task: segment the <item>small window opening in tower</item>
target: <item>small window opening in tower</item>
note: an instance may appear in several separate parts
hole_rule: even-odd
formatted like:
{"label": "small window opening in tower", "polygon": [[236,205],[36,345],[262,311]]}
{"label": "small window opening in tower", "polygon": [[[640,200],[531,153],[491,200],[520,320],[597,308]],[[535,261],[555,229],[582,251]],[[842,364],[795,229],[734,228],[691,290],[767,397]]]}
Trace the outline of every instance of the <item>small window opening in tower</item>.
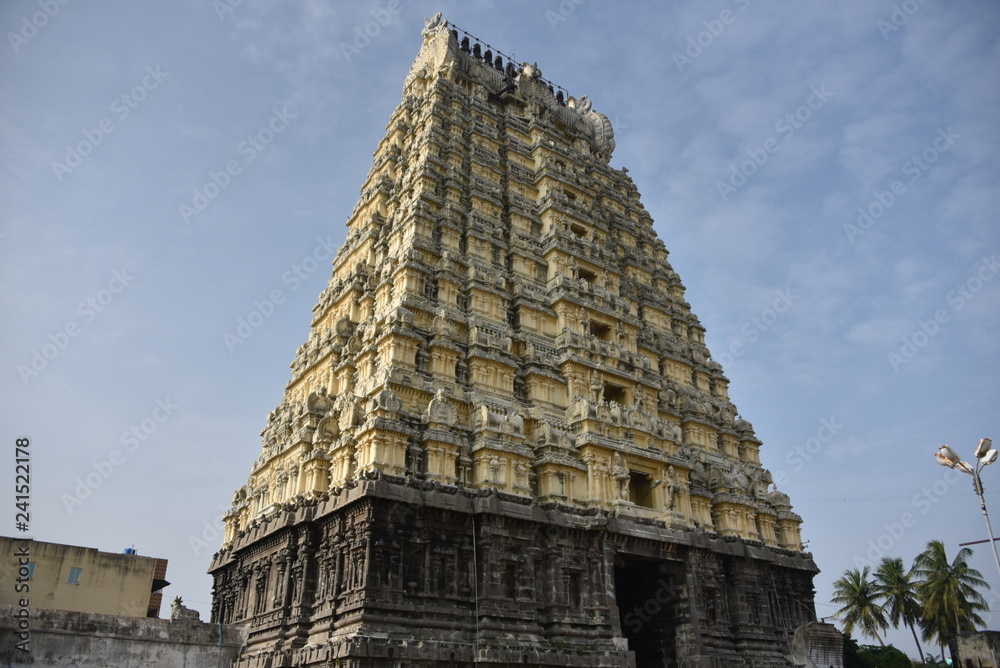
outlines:
{"label": "small window opening in tower", "polygon": [[590,334],[591,334],[604,341],[610,341],[612,330],[610,326],[599,322],[591,321],[590,324]]}
{"label": "small window opening in tower", "polygon": [[570,229],[573,233],[573,234],[579,238],[587,238],[587,231],[585,227],[581,225],[577,224],[571,224]]}
{"label": "small window opening in tower", "polygon": [[587,269],[582,268],[578,268],[578,272],[579,278],[584,280],[589,283],[593,283],[596,277],[595,273]]}
{"label": "small window opening in tower", "polygon": [[548,267],[547,263],[538,262],[535,266],[535,280],[539,282],[546,282],[548,277]]}
{"label": "small window opening in tower", "polygon": [[569,590],[571,603],[576,609],[582,606],[583,602],[582,598],[581,573],[577,572],[574,572],[569,575]]}
{"label": "small window opening in tower", "polygon": [[603,399],[608,402],[614,401],[622,405],[626,405],[626,391],[624,387],[619,386],[608,383],[605,383],[602,394]]}
{"label": "small window opening in tower", "polygon": [[653,484],[650,478],[647,474],[636,471],[630,471],[629,489],[630,499],[633,503],[639,506],[649,508],[653,508]]}
{"label": "small window opening in tower", "polygon": [[505,592],[508,599],[516,600],[517,596],[517,568],[516,564],[506,562],[505,567],[504,581],[505,587]]}

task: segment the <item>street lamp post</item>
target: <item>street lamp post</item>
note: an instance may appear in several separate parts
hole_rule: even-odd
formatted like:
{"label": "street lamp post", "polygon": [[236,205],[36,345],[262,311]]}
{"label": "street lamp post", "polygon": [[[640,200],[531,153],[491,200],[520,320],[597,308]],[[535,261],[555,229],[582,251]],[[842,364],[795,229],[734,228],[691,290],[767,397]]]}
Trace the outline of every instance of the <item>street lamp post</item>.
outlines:
{"label": "street lamp post", "polygon": [[980,474],[983,468],[996,461],[1000,456],[1000,452],[992,448],[992,441],[988,437],[980,440],[975,452],[977,460],[975,468],[963,460],[947,445],[942,445],[934,455],[939,464],[967,473],[973,477],[974,489],[980,499],[982,512],[985,520],[988,532],[988,541],[991,545],[998,572],[1000,575],[1000,557],[992,529],[985,501],[984,490]]}

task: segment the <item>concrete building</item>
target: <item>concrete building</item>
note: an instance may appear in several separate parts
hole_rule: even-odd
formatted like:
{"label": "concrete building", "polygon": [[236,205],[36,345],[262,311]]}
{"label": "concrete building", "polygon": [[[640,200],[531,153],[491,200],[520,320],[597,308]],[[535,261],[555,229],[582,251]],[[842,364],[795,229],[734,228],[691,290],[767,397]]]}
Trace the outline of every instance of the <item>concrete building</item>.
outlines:
{"label": "concrete building", "polygon": [[[5,537],[0,537],[0,583],[0,605],[16,606],[22,597],[27,598],[32,609],[64,610],[136,617],[158,617],[161,603],[161,589],[169,584],[165,579],[168,560],[142,556],[132,553],[108,553],[92,548]],[[27,589],[15,588],[15,580]]]}
{"label": "concrete building", "polygon": [[213,621],[249,625],[248,649],[235,664],[241,667],[280,665],[373,668],[396,666],[672,666],[787,666],[793,629],[815,619],[812,578],[818,570],[800,540],[800,519],[759,461],[761,442],[728,397],[728,380],[705,346],[704,329],[684,298],[684,288],[626,170],[609,166],[615,138],[609,119],[545,79],[537,64],[518,64],[437,17],[427,21],[420,50],[355,207],[328,285],[313,310],[310,337],[297,351],[283,401],[267,418],[262,450],[227,514],[225,542],[213,559]]}

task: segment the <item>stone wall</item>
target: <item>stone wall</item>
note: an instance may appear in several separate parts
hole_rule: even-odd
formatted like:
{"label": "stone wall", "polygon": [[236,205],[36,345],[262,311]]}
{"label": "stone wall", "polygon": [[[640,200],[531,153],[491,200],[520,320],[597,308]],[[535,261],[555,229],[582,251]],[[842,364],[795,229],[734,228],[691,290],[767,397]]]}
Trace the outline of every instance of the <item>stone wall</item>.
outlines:
{"label": "stone wall", "polygon": [[628,515],[549,504],[489,490],[470,490],[376,474],[309,504],[302,504],[268,518],[215,557],[211,568],[215,576],[213,619],[249,624],[248,651],[237,664],[241,668],[283,665],[362,667],[472,665],[474,657],[490,665],[573,666],[599,668],[670,664],[683,658],[689,668],[730,665],[752,656],[755,666],[785,666],[792,630],[813,619],[812,560],[801,553],[692,530],[671,530],[659,523]]}
{"label": "stone wall", "polygon": [[843,649],[844,637],[834,625],[820,622],[810,622],[796,629],[792,642],[792,660],[795,665],[807,668],[843,668]]}
{"label": "stone wall", "polygon": [[963,667],[967,666],[971,668],[998,668],[1000,653],[1000,632],[992,631],[977,632],[959,635],[959,653]]}
{"label": "stone wall", "polygon": [[0,666],[27,666],[53,668],[102,668],[127,666],[149,668],[226,668],[240,653],[245,641],[245,630],[240,627],[190,621],[120,616],[57,610],[30,609],[30,625],[26,652],[17,646],[24,641],[19,633],[16,615],[20,608],[0,605]]}

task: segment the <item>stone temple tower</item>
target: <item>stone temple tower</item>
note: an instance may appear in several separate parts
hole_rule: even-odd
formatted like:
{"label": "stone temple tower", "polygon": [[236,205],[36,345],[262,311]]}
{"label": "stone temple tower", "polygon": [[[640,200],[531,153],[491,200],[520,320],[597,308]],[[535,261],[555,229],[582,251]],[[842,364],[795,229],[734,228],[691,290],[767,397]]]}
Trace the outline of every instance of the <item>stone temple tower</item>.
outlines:
{"label": "stone temple tower", "polygon": [[628,173],[608,165],[615,141],[609,119],[546,81],[537,65],[516,64],[438,17],[427,22],[421,47],[348,223],[348,234],[313,313],[309,339],[297,350],[283,401],[267,418],[262,450],[226,517],[226,536],[209,569],[214,578],[213,621],[249,625],[248,649],[237,666],[335,666],[346,668],[405,666],[677,666],[784,665],[793,630],[814,618],[812,578],[818,570],[800,543],[799,518],[759,461],[760,442],[727,396],[727,379],[704,345],[704,333]]}

